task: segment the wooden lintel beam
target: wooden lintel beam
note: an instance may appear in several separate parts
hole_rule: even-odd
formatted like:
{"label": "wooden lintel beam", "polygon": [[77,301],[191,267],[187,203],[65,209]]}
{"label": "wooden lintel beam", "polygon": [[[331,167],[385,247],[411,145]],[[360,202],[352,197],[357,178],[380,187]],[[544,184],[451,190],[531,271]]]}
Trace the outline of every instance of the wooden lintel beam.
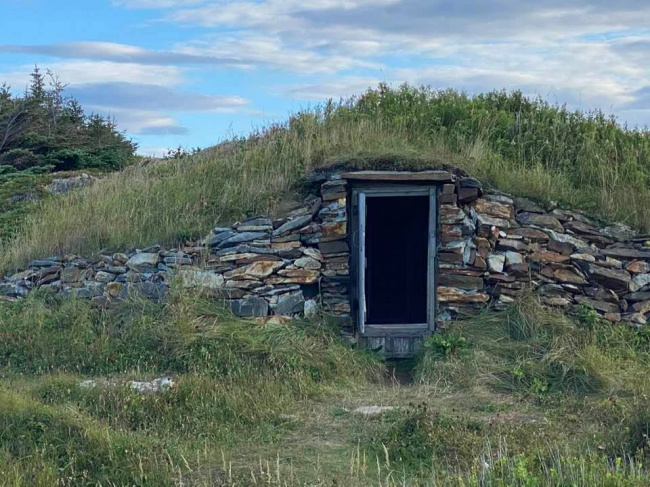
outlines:
{"label": "wooden lintel beam", "polygon": [[422,181],[442,183],[451,182],[455,179],[454,175],[448,171],[434,170],[413,172],[407,171],[360,171],[344,173],[340,176],[344,179],[351,180],[376,181]]}

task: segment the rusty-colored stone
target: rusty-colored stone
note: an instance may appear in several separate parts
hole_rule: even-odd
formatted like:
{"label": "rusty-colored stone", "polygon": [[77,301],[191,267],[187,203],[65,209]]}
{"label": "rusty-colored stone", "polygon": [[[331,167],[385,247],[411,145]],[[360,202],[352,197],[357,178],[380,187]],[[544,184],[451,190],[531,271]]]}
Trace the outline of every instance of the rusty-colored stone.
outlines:
{"label": "rusty-colored stone", "polygon": [[450,269],[441,269],[440,272],[441,275],[448,275],[452,274],[455,275],[472,276],[476,277],[479,276],[483,276],[484,272],[478,270],[464,269],[460,269],[452,268]]}
{"label": "rusty-colored stone", "polygon": [[549,263],[561,263],[566,262],[570,259],[569,256],[560,254],[556,252],[550,251],[536,251],[529,255],[529,260],[534,262]]}
{"label": "rusty-colored stone", "polygon": [[576,284],[581,285],[587,283],[586,279],[575,271],[571,269],[559,268],[554,271],[553,275],[556,280],[563,283]]}
{"label": "rusty-colored stone", "polygon": [[271,245],[271,249],[278,250],[283,250],[296,249],[301,247],[301,243],[298,241],[289,241],[291,242],[272,243]]}
{"label": "rusty-colored stone", "polygon": [[475,209],[477,213],[482,213],[494,217],[509,220],[514,217],[514,208],[510,205],[509,205],[494,201],[490,201],[481,197],[475,203]]}
{"label": "rusty-colored stone", "polygon": [[478,292],[469,292],[454,288],[442,286],[438,286],[437,293],[438,300],[442,302],[453,303],[485,303],[489,300],[489,296],[487,294]]}
{"label": "rusty-colored stone", "polygon": [[441,230],[440,235],[442,243],[447,243],[458,240],[462,239],[462,228],[458,225],[441,225]]}
{"label": "rusty-colored stone", "polygon": [[492,284],[501,282],[510,283],[515,282],[516,278],[512,275],[502,274],[490,274],[487,278],[488,283],[492,283]]}
{"label": "rusty-colored stone", "polygon": [[113,298],[117,298],[120,294],[122,291],[124,286],[123,283],[117,282],[112,282],[107,284],[107,286],[106,291],[109,296]]}
{"label": "rusty-colored stone", "polygon": [[266,277],[270,275],[277,270],[283,267],[284,263],[280,261],[258,261],[248,266],[245,274],[251,277],[260,279]]}
{"label": "rusty-colored stone", "polygon": [[324,223],[321,225],[322,233],[324,237],[337,237],[335,236],[341,237],[346,235],[347,231],[347,224],[345,220],[340,222]]}
{"label": "rusty-colored stone", "polygon": [[641,274],[650,273],[650,263],[645,261],[635,260],[630,263],[626,266],[626,270],[632,273],[637,274]]}
{"label": "rusty-colored stone", "polygon": [[621,321],[621,314],[619,313],[605,313],[604,318],[605,316],[605,319],[613,323],[617,323]]}

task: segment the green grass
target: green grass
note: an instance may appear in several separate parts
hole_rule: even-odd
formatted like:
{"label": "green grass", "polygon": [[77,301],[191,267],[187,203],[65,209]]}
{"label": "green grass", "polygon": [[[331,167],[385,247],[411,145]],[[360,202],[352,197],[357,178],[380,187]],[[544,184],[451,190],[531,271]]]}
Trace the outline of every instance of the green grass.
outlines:
{"label": "green grass", "polygon": [[[30,212],[34,205],[34,199],[42,197],[45,195],[44,186],[50,183],[52,178],[52,174],[41,174],[30,171],[12,172],[6,172],[8,170],[4,169],[5,173],[0,173],[0,239],[6,240],[12,238],[20,229],[24,220]],[[12,201],[12,197],[19,197],[26,196],[26,199]]]}
{"label": "green grass", "polygon": [[141,485],[165,485],[176,476],[177,465],[181,466],[182,458],[170,445],[137,435],[106,429],[104,425],[67,407],[47,406],[3,388],[0,393],[0,485],[130,485],[134,483]]}
{"label": "green grass", "polygon": [[[0,166],[0,241],[8,241],[20,232],[27,217],[37,212],[43,202],[39,204],[38,200],[46,200],[54,198],[45,188],[54,178],[65,178],[78,176],[82,171],[63,171],[51,173],[48,168],[37,167],[17,172],[12,166]],[[85,170],[84,172],[98,175],[102,174],[98,170]]]}
{"label": "green grass", "polygon": [[26,299],[13,303],[4,303],[0,309],[0,327],[2,334],[0,345],[0,365],[16,371],[26,371],[35,374],[57,371],[81,374],[120,373],[135,369],[147,373],[197,372],[225,378],[256,376],[270,371],[291,376],[297,386],[322,381],[360,378],[377,367],[376,361],[369,355],[355,353],[341,341],[337,329],[324,318],[318,322],[298,322],[268,325],[236,318],[221,301],[209,296],[173,288],[170,298],[164,304],[155,304],[144,298],[134,298],[109,309],[95,308],[87,301],[62,298],[45,291],[34,292]]}
{"label": "green grass", "polygon": [[[455,322],[426,345],[415,364],[413,385],[393,382],[377,358],[345,344],[325,317],[279,325],[266,325],[233,317],[218,300],[173,289],[169,302],[157,304],[135,298],[109,310],[94,308],[88,302],[59,299],[47,293],[34,293],[21,302],[0,304],[0,485],[22,486],[77,485],[143,485],[412,486],[567,485],[648,486],[650,414],[647,373],[650,362],[650,340],[645,332],[602,322],[586,309],[571,317],[542,307],[530,296],[507,310]],[[171,375],[178,386],[158,394],[141,396],[129,388],[127,382]],[[380,417],[368,418],[350,412],[357,406],[386,405],[396,408]],[[80,380],[101,379],[94,388],[79,387]]]}
{"label": "green grass", "polygon": [[650,139],[647,132],[625,130],[601,113],[576,113],[513,93],[495,92],[471,98],[453,91],[438,92],[405,87],[393,90],[381,87],[358,98],[293,115],[286,124],[269,126],[244,139],[237,139],[193,155],[115,174],[93,187],[35,206],[18,235],[4,242],[2,267],[16,267],[31,258],[56,253],[89,253],[104,248],[123,248],[158,243],[169,243],[203,235],[216,224],[228,224],[247,215],[274,212],[283,200],[293,198],[303,189],[302,178],[316,168],[340,164],[360,168],[420,169],[455,165],[493,187],[546,202],[553,201],[599,213],[604,217],[649,229],[650,179]]}
{"label": "green grass", "polygon": [[[88,302],[59,298],[45,292],[37,292],[17,303],[0,303],[0,372],[0,469],[9,485],[53,485],[58,480],[66,485],[173,485],[177,479],[191,474],[192,466],[208,447],[211,456],[223,445],[243,447],[248,444],[272,444],[293,427],[288,418],[292,410],[333,390],[349,387],[379,377],[383,365],[373,356],[350,349],[325,317],[314,321],[271,325],[236,318],[216,299],[174,290],[166,304],[154,304],[136,297],[110,310],[96,309]],[[171,374],[178,386],[161,394],[142,396],[127,387],[128,380],[158,377]],[[79,387],[80,380],[87,377],[110,378],[110,383],[99,382],[94,388]]]}
{"label": "green grass", "polygon": [[634,346],[627,343],[620,334],[609,340],[610,349],[598,346],[598,340],[605,340],[617,329],[599,321],[597,313],[585,309],[573,319],[561,311],[543,307],[535,297],[527,296],[503,312],[488,312],[450,324],[446,333],[429,338],[423,348],[416,372],[416,380],[431,382],[435,381],[445,385],[469,387],[480,381],[504,391],[527,391],[534,395],[559,391],[585,393],[605,390],[621,378],[613,374],[618,357],[612,357],[612,350],[636,350]]}
{"label": "green grass", "polygon": [[[235,318],[219,300],[172,289],[168,302],[157,304],[137,297],[108,309],[95,308],[89,302],[61,299],[41,290],[16,303],[0,302],[0,486],[98,485],[448,486],[648,486],[650,333],[607,323],[585,308],[571,315],[543,307],[530,296],[504,311],[486,313],[448,324],[444,332],[429,339],[415,363],[413,385],[394,383],[376,357],[346,345],[326,316],[274,326]],[[416,169],[456,166],[491,186],[536,199],[601,211],[601,216],[650,229],[648,133],[626,131],[598,113],[576,114],[513,94],[493,93],[469,99],[457,93],[381,87],[359,99],[298,114],[283,125],[192,155],[110,175],[93,187],[19,207],[21,223],[4,232],[2,268],[17,267],[32,257],[173,242],[204,235],[211,227],[257,213],[271,213],[307,190],[303,176],[324,166]],[[126,386],[129,380],[172,375],[178,386],[161,394],[140,396]],[[351,413],[355,407],[386,404],[395,410],[371,419]],[[41,181],[8,181],[6,197]],[[87,390],[77,383],[89,378],[110,380]]]}

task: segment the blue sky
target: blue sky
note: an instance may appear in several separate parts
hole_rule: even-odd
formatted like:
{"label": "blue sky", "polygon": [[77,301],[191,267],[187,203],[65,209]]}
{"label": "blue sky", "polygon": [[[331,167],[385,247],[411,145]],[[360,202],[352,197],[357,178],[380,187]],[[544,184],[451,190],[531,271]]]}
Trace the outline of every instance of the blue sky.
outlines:
{"label": "blue sky", "polygon": [[646,0],[537,0],[153,0],[0,0],[0,78],[18,91],[22,90],[34,65],[54,71],[88,110],[116,117],[118,123],[139,145],[142,154],[159,154],[172,147],[208,147],[235,134],[240,136],[268,123],[284,120],[290,113],[327,99],[357,94],[379,82],[425,84],[438,88],[456,88],[472,93],[494,89],[517,89],[583,110],[598,107],[632,126],[650,126],[650,3]]}

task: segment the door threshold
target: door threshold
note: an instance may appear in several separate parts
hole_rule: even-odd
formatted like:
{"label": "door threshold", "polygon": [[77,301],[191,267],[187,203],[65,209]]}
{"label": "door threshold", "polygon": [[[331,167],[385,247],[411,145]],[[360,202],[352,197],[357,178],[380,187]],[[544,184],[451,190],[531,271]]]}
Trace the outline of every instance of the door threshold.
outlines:
{"label": "door threshold", "polygon": [[393,337],[412,337],[421,336],[429,331],[429,327],[427,323],[420,323],[416,324],[366,324],[362,335],[368,337],[384,337],[388,336]]}

